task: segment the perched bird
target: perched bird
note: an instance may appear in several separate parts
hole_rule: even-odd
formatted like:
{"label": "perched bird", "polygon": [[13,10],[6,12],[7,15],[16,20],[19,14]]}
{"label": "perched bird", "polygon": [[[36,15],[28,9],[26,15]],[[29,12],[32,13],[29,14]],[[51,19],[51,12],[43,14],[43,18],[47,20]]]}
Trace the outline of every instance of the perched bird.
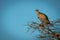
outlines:
{"label": "perched bird", "polygon": [[[41,25],[40,23],[39,27],[46,32],[45,30],[47,29],[45,28],[44,25],[48,26],[52,25],[50,26],[54,26],[55,25],[51,24],[49,20],[47,15],[41,12],[37,9],[36,8],[36,13],[38,18],[41,22]],[[57,34],[52,31],[48,29],[46,30],[48,30],[50,34],[51,34],[58,40],[60,40],[59,35],[60,34]]]}
{"label": "perched bird", "polygon": [[48,18],[48,16],[41,12],[37,9],[36,8],[36,12],[38,19],[42,22],[40,23],[45,25],[46,24],[51,24]]}

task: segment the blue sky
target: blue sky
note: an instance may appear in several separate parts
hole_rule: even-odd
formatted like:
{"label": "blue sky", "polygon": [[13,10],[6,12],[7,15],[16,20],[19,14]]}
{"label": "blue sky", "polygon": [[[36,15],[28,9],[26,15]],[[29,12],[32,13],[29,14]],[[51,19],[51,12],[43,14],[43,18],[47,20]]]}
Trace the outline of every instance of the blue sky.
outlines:
{"label": "blue sky", "polygon": [[27,27],[23,26],[28,22],[34,21],[39,22],[40,22],[37,18],[36,16],[35,9],[38,9],[42,12],[46,14],[49,18],[49,20],[52,20],[60,18],[60,0],[18,0],[20,1],[16,0],[11,0],[13,1],[10,0],[6,1],[8,0],[4,1],[0,1],[2,6],[1,7],[1,13],[2,11],[1,18],[2,19],[1,23],[2,21],[1,25],[2,23],[1,28],[1,38],[0,39],[3,40],[35,40],[35,38],[34,38],[37,33],[38,32],[36,32],[32,34],[31,35],[31,31],[29,32],[27,32]]}

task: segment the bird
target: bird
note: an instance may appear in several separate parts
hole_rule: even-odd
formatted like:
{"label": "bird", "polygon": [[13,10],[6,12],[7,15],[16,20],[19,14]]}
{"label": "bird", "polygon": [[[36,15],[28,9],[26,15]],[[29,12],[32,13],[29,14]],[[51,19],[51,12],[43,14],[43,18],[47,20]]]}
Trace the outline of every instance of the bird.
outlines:
{"label": "bird", "polygon": [[[46,32],[45,30],[47,29],[43,26],[45,25],[48,26],[52,25],[50,26],[54,26],[50,21],[47,15],[41,12],[37,9],[34,11],[36,11],[37,17],[41,22],[41,24],[39,24],[39,27]],[[48,29],[46,30],[49,30],[49,34],[50,33],[56,38],[58,39],[56,40],[60,40],[59,35],[60,34],[57,34],[52,31]]]}
{"label": "bird", "polygon": [[52,25],[49,20],[47,15],[41,12],[37,9],[35,10],[36,12],[37,17],[41,22],[40,26],[41,25]]}

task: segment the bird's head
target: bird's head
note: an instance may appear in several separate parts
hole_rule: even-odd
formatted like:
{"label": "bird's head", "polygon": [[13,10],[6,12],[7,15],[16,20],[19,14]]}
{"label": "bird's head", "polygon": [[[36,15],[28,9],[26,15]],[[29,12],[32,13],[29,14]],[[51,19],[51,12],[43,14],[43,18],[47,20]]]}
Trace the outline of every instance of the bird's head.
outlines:
{"label": "bird's head", "polygon": [[34,11],[38,12],[40,10],[37,9]]}
{"label": "bird's head", "polygon": [[39,13],[39,10],[38,9],[34,10],[37,12],[35,13]]}

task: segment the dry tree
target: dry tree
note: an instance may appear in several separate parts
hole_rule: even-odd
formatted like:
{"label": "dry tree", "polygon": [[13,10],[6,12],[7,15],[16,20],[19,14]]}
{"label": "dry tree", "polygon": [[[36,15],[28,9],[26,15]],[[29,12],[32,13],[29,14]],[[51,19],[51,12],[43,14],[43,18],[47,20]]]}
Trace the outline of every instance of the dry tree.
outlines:
{"label": "dry tree", "polygon": [[[54,20],[52,21],[49,20],[47,15],[39,11],[37,8],[36,13],[38,18],[41,21],[41,23],[38,23],[33,21],[33,22],[30,23],[27,23],[27,26],[29,26],[28,29],[34,29],[33,33],[35,30],[38,30],[40,32],[40,34],[42,34],[42,35],[38,35],[38,37],[37,38],[39,38],[39,40],[41,39],[42,40],[43,39],[43,40],[46,39],[46,40],[60,40],[60,31],[58,31],[58,30],[60,30],[60,28],[58,28],[60,26],[60,19]],[[59,29],[57,30],[57,29]],[[57,31],[58,31],[58,32]],[[42,32],[42,33],[41,33]]]}

